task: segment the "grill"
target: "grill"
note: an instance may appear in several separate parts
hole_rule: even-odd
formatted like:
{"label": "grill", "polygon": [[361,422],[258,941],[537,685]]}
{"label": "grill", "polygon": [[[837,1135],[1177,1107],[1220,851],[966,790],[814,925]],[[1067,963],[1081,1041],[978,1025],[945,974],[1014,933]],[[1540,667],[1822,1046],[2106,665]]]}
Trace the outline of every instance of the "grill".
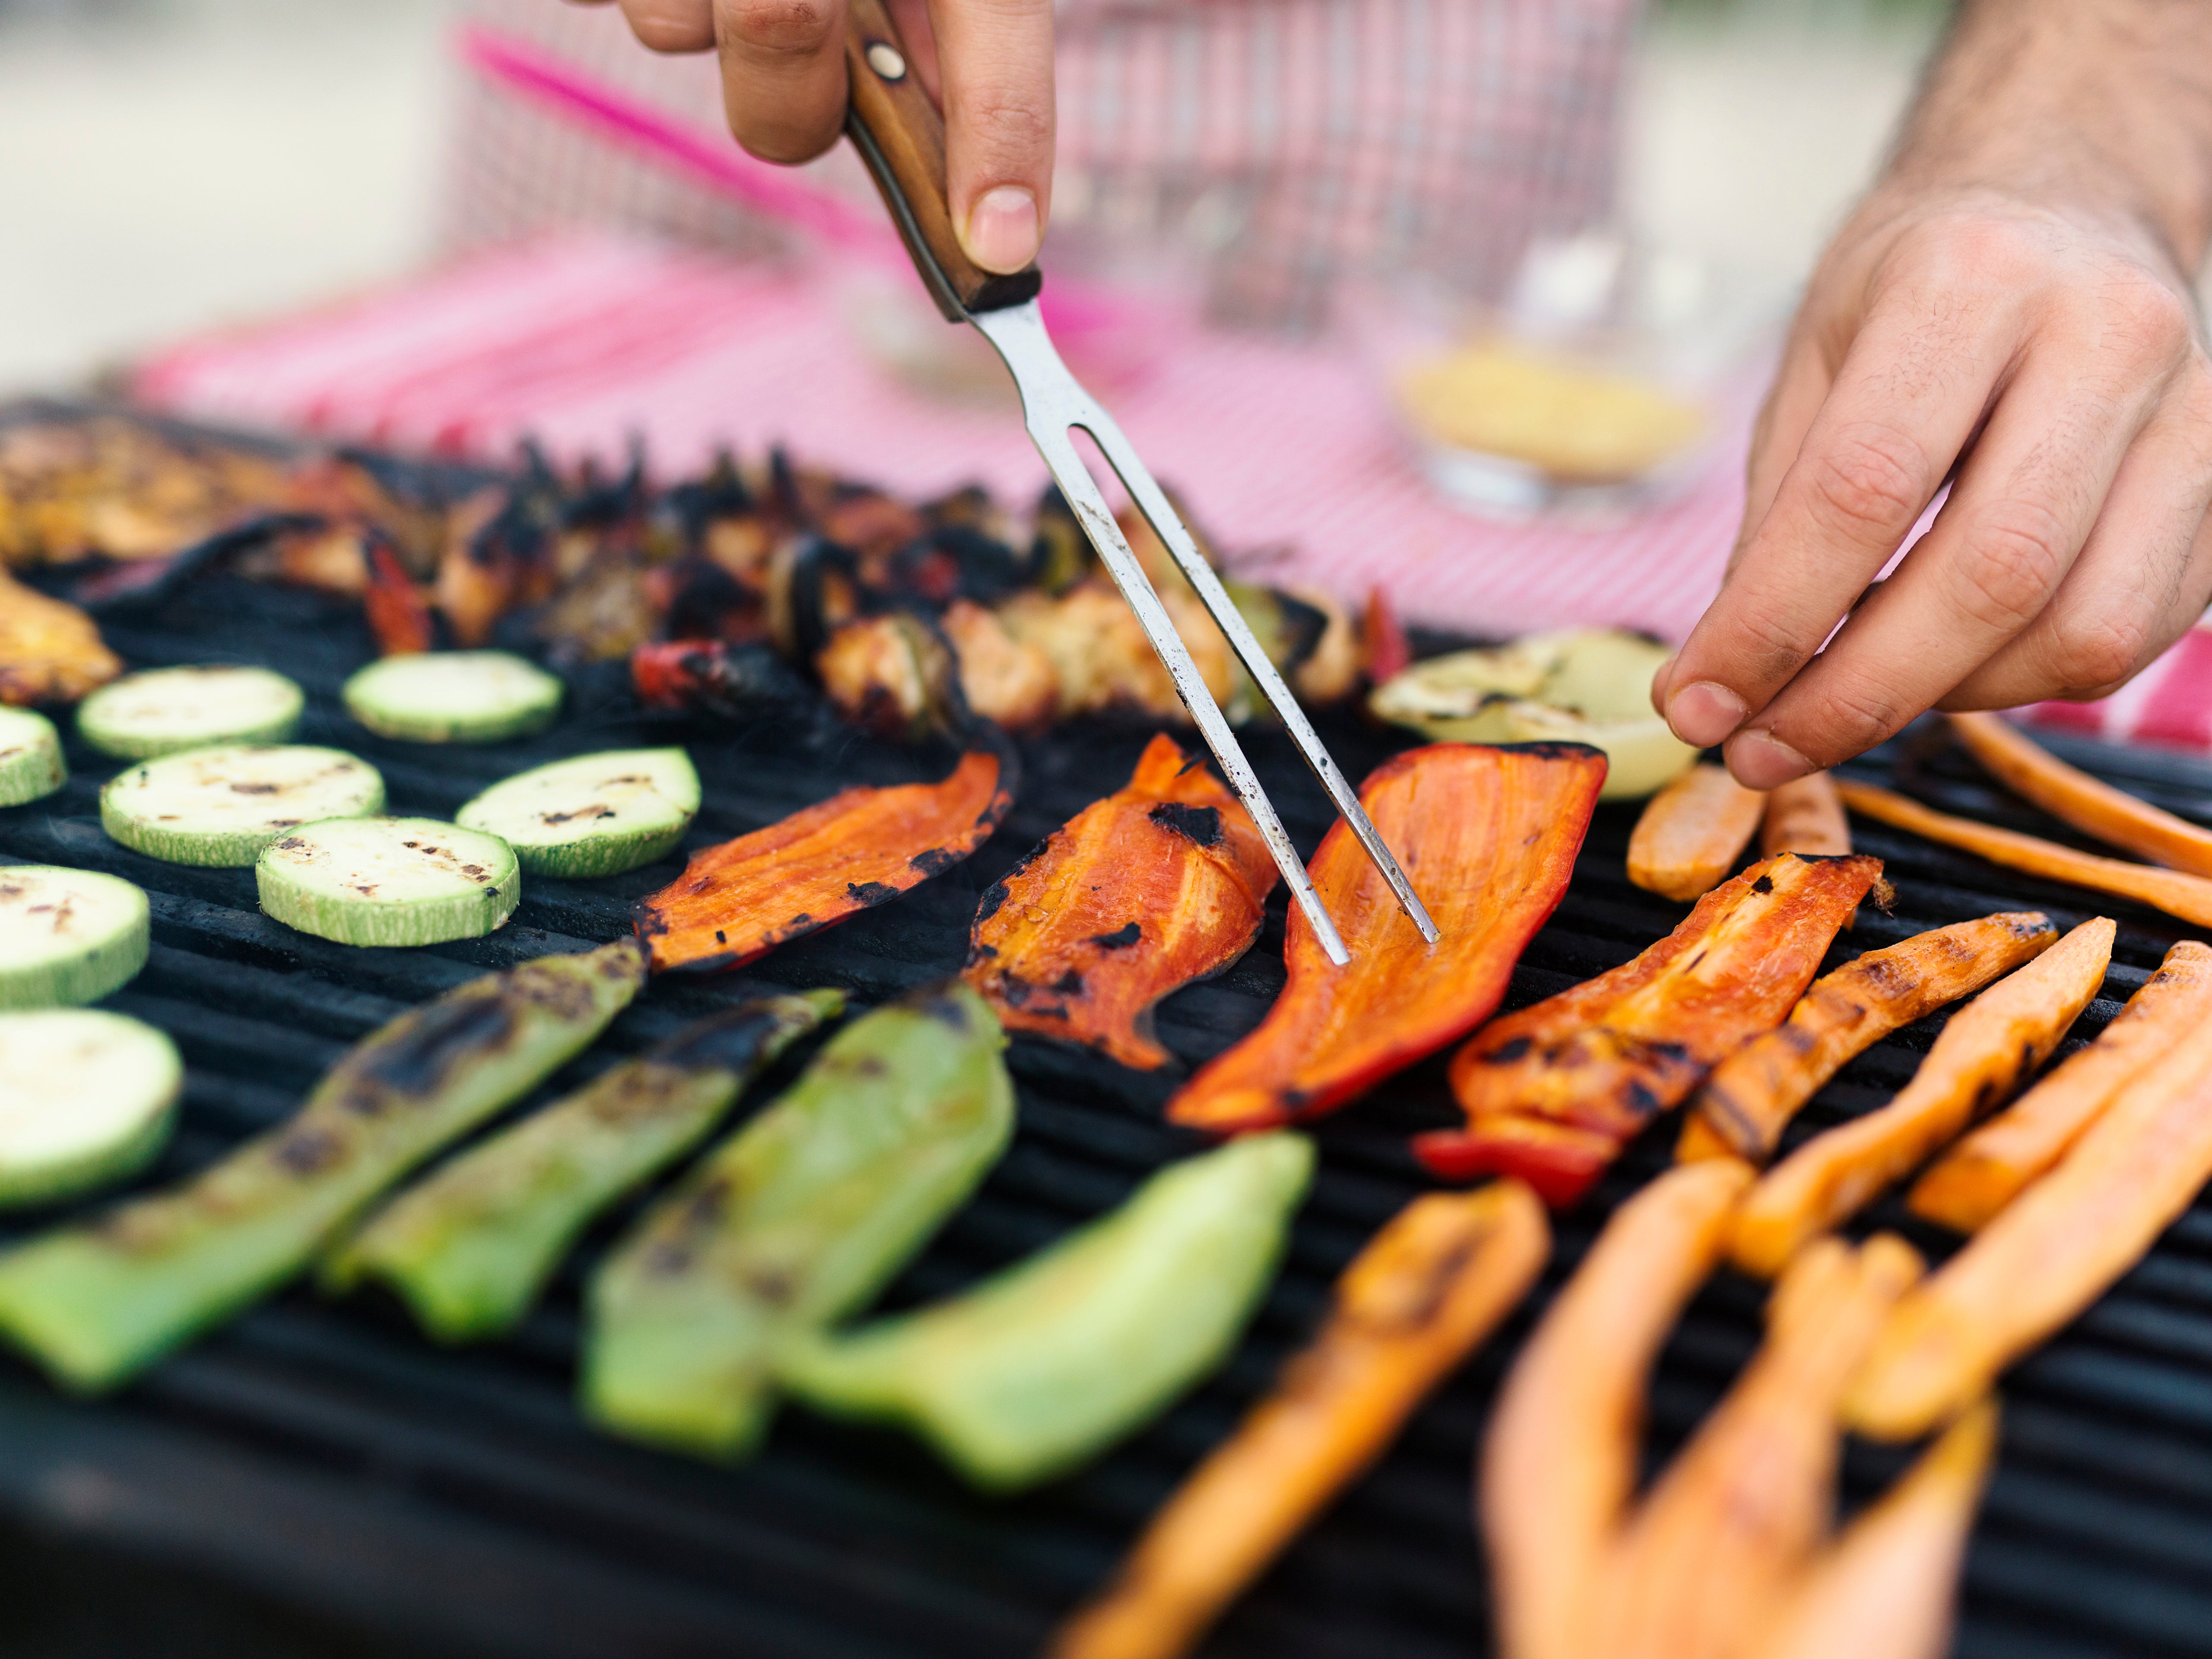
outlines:
{"label": "grill", "polygon": [[[1455,1120],[1435,1061],[1317,1127],[1323,1163],[1279,1280],[1226,1368],[1146,1432],[1073,1479],[1014,1502],[977,1499],[903,1437],[785,1413],[757,1460],[725,1470],[632,1448],[589,1433],[569,1405],[581,1275],[626,1218],[603,1226],[520,1334],[495,1346],[440,1350],[387,1302],[289,1291],[104,1402],[68,1401],[15,1362],[0,1362],[0,1555],[15,1651],[55,1654],[674,1656],[1024,1654],[1109,1569],[1152,1509],[1257,1395],[1320,1315],[1331,1279],[1376,1225],[1425,1185],[1404,1147],[1407,1131]],[[2002,1458],[1970,1552],[1960,1647],[1967,1655],[2177,1654],[2212,1649],[2212,1208],[2198,1207],[2099,1307],[2008,1380]],[[157,1176],[180,1176],[285,1114],[343,1048],[408,1004],[493,967],[618,937],[631,899],[670,878],[674,863],[592,885],[532,880],[514,922],[492,939],[410,952],[351,950],[294,934],[258,915],[250,872],[183,870],[125,853],[99,831],[95,791],[114,766],[79,748],[62,794],[0,814],[0,859],[70,863],[127,876],[152,894],[155,943],[149,968],[111,1005],[170,1030],[190,1066],[182,1127]],[[334,694],[372,647],[353,606],[210,574],[106,629],[134,667],[234,658],[280,668],[311,694],[303,738],[354,749],[384,769],[395,810],[447,815],[484,784],[528,764],[604,746],[686,742],[708,785],[694,848],[757,827],[847,783],[911,778],[915,761],[828,725],[738,730],[638,714],[613,671],[580,678],[561,726],[537,739],[480,750],[385,744],[349,720]],[[1206,1651],[1221,1656],[1466,1656],[1488,1650],[1485,1580],[1469,1513],[1469,1462],[1504,1363],[1612,1208],[1668,1157],[1672,1122],[1648,1135],[1572,1216],[1537,1297],[1413,1422],[1401,1441],[1235,1609]],[[1145,732],[1070,727],[1024,746],[1023,789],[1006,826],[975,858],[901,899],[720,979],[659,982],[551,1090],[562,1090],[713,1006],[760,990],[834,983],[871,1002],[956,969],[977,893],[1030,844],[1127,775]],[[1147,1172],[1198,1144],[1158,1121],[1170,1084],[1018,1039],[1019,1135],[988,1185],[891,1290],[892,1306],[945,1295],[1120,1200]],[[1682,914],[1626,884],[1621,860],[1633,809],[1601,808],[1567,898],[1512,979],[1515,1006],[1627,959]],[[1899,889],[1894,915],[1863,911],[1845,954],[1951,921],[2033,903],[2071,924],[2088,897],[1863,825]],[[1656,1375],[1650,1437],[1654,1459],[1671,1454],[1756,1343],[1760,1287],[1723,1273],[1694,1303]],[[1210,1056],[1255,1022],[1280,985],[1285,902],[1279,889],[1262,938],[1237,967],[1163,1007],[1161,1036],[1188,1060]],[[1907,737],[1860,765],[1946,805],[2055,835],[1936,744]],[[2069,744],[2067,753],[2182,813],[2212,818],[2212,765]],[[1903,1082],[1934,1035],[1930,1021],[1856,1060],[1804,1116],[1796,1135],[1875,1103]],[[2100,1029],[2178,934],[2163,917],[2125,905],[2111,977],[2073,1041]],[[1293,836],[1309,852],[1327,824],[1325,802],[1277,732],[1247,738]],[[1341,715],[1322,734],[1356,778],[1397,741]],[[1846,1492],[1861,1502],[1901,1465],[1896,1454],[1854,1446]],[[1871,1216],[1940,1255],[1946,1242],[1892,1206]]]}

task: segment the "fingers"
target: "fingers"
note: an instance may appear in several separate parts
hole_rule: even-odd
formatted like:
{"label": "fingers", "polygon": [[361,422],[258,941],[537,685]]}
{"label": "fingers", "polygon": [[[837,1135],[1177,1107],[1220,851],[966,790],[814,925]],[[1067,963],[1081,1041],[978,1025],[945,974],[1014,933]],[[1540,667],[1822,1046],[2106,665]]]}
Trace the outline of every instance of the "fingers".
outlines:
{"label": "fingers", "polygon": [[947,127],[948,191],[952,217],[969,258],[987,270],[1003,273],[1021,270],[1036,257],[1048,214],[1054,130],[1051,0],[931,0],[930,16],[936,43]]}
{"label": "fingers", "polygon": [[[827,150],[840,137],[846,103],[843,0],[713,0],[714,33],[720,52],[726,112],[732,132],[746,150],[765,161],[789,163],[805,161]],[[672,7],[677,0],[623,0],[626,7],[644,3]]]}
{"label": "fingers", "polygon": [[[1959,272],[1939,264],[1919,281],[1878,298],[1778,483],[1771,501],[1715,600],[1672,666],[1664,711],[1679,737],[1700,746],[1718,743],[1769,702],[1814,654],[1912,526],[1983,416],[2026,331],[2019,305],[2000,283],[1965,283]],[[1791,390],[1791,414],[1818,390],[1817,377],[1802,369],[1802,386]]]}
{"label": "fingers", "polygon": [[635,36],[649,49],[664,53],[688,53],[708,51],[715,46],[712,0],[620,0],[621,9]]}

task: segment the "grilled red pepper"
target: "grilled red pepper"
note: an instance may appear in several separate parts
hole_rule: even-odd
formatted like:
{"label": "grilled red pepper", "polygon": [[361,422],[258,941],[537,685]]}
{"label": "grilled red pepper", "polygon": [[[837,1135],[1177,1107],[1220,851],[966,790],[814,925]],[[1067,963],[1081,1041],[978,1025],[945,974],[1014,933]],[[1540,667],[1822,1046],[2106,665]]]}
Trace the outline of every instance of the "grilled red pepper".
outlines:
{"label": "grilled red pepper", "polygon": [[981,896],[964,977],[994,1007],[1004,1025],[1085,1044],[1134,1069],[1157,1069],[1172,1058],[1150,1032],[1152,1006],[1172,989],[1222,970],[1240,957],[1257,934],[1277,871],[1250,817],[1224,786],[1164,733],[1152,739],[1126,788],[1092,805],[1054,833]]}
{"label": "grilled red pepper", "polygon": [[1756,865],[1706,894],[1674,932],[1622,967],[1492,1024],[1454,1058],[1450,1079],[1468,1127],[1419,1136],[1414,1150],[1431,1170],[1452,1179],[1492,1172],[1521,1176],[1556,1207],[1579,1200],[1624,1146],[1659,1114],[1680,1103],[1711,1066],[1751,1037],[1781,1023],[1806,989],[1836,933],[1881,876],[1881,860],[1867,856],[1806,858],[1785,853]]}
{"label": "grilled red pepper", "polygon": [[1361,799],[1430,909],[1441,933],[1437,945],[1426,944],[1341,822],[1326,835],[1309,872],[1352,952],[1347,968],[1333,967],[1294,908],[1286,941],[1289,983],[1259,1029],[1202,1069],[1169,1105],[1173,1121],[1218,1132],[1241,1131],[1323,1113],[1463,1034],[1494,1011],[1521,951],[1563,896],[1607,768],[1597,749],[1565,743],[1488,747],[1447,743],[1411,750],[1384,763],[1366,780]]}
{"label": "grilled red pepper", "polygon": [[433,643],[433,624],[428,605],[389,541],[380,534],[372,532],[365,539],[370,579],[363,599],[367,617],[383,655],[420,653],[429,650]]}
{"label": "grilled red pepper", "polygon": [[986,749],[967,752],[949,776],[936,784],[850,788],[757,831],[693,855],[682,878],[640,903],[635,925],[655,972],[678,969],[705,973],[735,968],[787,941],[892,899],[969,856],[992,833],[1012,804],[1012,762]]}

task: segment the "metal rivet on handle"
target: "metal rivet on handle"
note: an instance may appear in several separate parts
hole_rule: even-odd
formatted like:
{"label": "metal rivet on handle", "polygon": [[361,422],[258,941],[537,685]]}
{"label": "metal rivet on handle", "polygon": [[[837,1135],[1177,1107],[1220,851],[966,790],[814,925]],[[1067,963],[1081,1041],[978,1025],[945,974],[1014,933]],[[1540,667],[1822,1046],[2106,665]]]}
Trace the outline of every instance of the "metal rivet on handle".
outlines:
{"label": "metal rivet on handle", "polygon": [[902,54],[888,42],[874,41],[866,47],[865,55],[869,66],[884,82],[896,82],[903,79],[907,71],[907,64]]}

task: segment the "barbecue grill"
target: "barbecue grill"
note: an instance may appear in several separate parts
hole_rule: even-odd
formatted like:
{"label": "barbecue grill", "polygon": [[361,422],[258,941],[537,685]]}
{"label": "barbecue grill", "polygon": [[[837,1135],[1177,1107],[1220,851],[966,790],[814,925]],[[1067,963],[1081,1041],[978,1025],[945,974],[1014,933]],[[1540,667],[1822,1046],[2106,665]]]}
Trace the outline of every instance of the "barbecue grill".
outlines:
{"label": "barbecue grill", "polygon": [[[581,1278],[628,1216],[603,1225],[518,1334],[497,1344],[441,1350],[388,1301],[291,1289],[105,1401],[65,1400],[21,1364],[0,1360],[0,1532],[9,1653],[586,1656],[1024,1655],[1107,1572],[1157,1504],[1258,1395],[1321,1315],[1331,1279],[1378,1224],[1426,1183],[1405,1148],[1408,1131],[1456,1121],[1436,1060],[1316,1127],[1322,1162],[1279,1281],[1226,1367],[1152,1428],[1075,1477],[1014,1501],[977,1498],[906,1437],[784,1412],[755,1461],[720,1469],[592,1434],[570,1406]],[[2212,1652],[2212,1207],[2199,1206],[2088,1316],[2008,1379],[2002,1459],[1970,1549],[1960,1644],[1970,1656]],[[131,854],[99,830],[95,793],[117,765],[72,744],[73,781],[48,800],[0,812],[0,860],[74,864],[126,876],[151,894],[155,945],[147,971],[109,1004],[171,1031],[190,1066],[180,1133],[150,1180],[179,1177],[287,1114],[341,1050],[398,1011],[489,969],[619,937],[632,899],[671,878],[675,861],[592,884],[532,878],[514,922],[492,938],[409,951],[349,949],[292,933],[257,913],[252,872],[182,869]],[[821,720],[737,726],[640,713],[616,668],[579,675],[562,723],[538,738],[477,749],[383,742],[344,715],[336,690],[374,648],[354,605],[210,573],[103,625],[133,667],[233,659],[278,668],[310,693],[301,739],[355,750],[384,770],[395,811],[447,816],[485,784],[531,764],[592,749],[684,742],[707,784],[691,848],[758,827],[843,785],[912,779],[917,760]],[[1638,1141],[1588,1203],[1565,1218],[1539,1294],[1413,1421],[1396,1449],[1293,1547],[1211,1638],[1208,1654],[1417,1659],[1489,1651],[1485,1574],[1470,1515],[1470,1462],[1510,1354],[1613,1207],[1670,1156],[1674,1118]],[[957,969],[978,893],[1030,845],[1127,775],[1146,732],[1086,724],[1024,744],[1018,804],[981,853],[901,899],[722,977],[659,981],[546,1091],[561,1091],[713,1006],[764,990],[837,984],[866,1004]],[[1010,1050],[1021,1126],[1004,1164],[888,1295],[891,1306],[944,1296],[1121,1200],[1150,1170],[1200,1144],[1159,1121],[1171,1084],[1021,1037]],[[1898,889],[1893,915],[1867,908],[1828,965],[1860,950],[1993,910],[2041,906],[2064,927],[2100,909],[2122,920],[2110,977],[2068,1046],[2087,1040],[2153,969],[2180,925],[1860,823]],[[1684,913],[1626,883],[1622,856],[1634,808],[1601,807],[1565,901],[1515,972],[1508,1006],[1523,1005],[1630,957]],[[1655,1376],[1650,1455],[1668,1456],[1756,1345],[1762,1288],[1723,1271],[1692,1306]],[[1164,1005],[1162,1039],[1195,1062],[1252,1026],[1281,985],[1285,898],[1278,889],[1261,938],[1237,967]],[[2063,830],[1996,793],[1936,739],[1909,734],[1853,769],[1953,808],[2065,839]],[[2185,815],[2212,820],[2212,764],[2062,741],[2066,756]],[[1940,1022],[1926,1021],[1856,1060],[1795,1126],[1790,1140],[1880,1101],[1905,1080]],[[1279,731],[1246,739],[1295,839],[1310,853],[1329,807]],[[1403,741],[1340,714],[1322,732],[1354,779]],[[1852,1447],[1846,1492],[1862,1502],[1902,1465],[1899,1453]],[[1948,1243],[1891,1201],[1868,1217],[1941,1255]],[[797,1069],[795,1058],[750,1098],[762,1102]]]}

